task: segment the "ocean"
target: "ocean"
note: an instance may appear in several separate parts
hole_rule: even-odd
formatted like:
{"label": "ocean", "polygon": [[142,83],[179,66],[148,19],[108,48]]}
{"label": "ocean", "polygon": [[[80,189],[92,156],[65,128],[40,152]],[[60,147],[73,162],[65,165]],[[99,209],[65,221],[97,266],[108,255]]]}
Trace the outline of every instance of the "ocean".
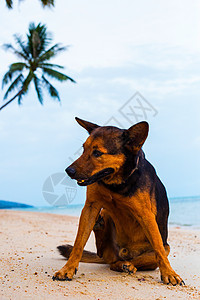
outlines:
{"label": "ocean", "polygon": [[170,209],[169,224],[174,225],[176,225],[188,227],[194,227],[200,229],[200,196],[196,197],[192,197],[174,198],[169,199],[170,203]]}
{"label": "ocean", "polygon": [[[169,199],[170,205],[170,209],[169,224],[172,226],[178,226],[191,227],[195,228],[200,229],[200,196],[196,197],[189,197],[171,198]],[[70,205],[62,207],[48,206],[50,207],[43,207],[11,208],[17,210],[30,211],[43,212],[57,214],[61,214],[75,216],[80,216],[81,211],[83,207],[83,204],[79,204],[75,205],[70,204]]]}

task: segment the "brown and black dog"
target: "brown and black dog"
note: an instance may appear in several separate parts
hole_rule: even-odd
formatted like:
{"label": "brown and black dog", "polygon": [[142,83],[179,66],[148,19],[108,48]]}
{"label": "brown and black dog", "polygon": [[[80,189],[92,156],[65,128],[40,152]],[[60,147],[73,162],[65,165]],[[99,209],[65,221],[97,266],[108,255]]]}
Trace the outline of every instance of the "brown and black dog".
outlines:
{"label": "brown and black dog", "polygon": [[[152,165],[147,161],[141,148],[147,138],[149,126],[147,122],[141,122],[131,127],[127,130],[111,126],[101,126],[76,118],[77,122],[91,134],[83,145],[83,154],[65,170],[72,179],[76,179],[80,186],[87,186],[87,199],[81,214],[77,236],[73,247],[69,245],[59,246],[60,253],[69,259],[62,269],[53,276],[53,280],[71,280],[77,270],[80,261],[110,264],[110,268],[115,271],[134,273],[138,270],[152,270],[159,267],[162,281],[167,284],[184,284],[183,280],[172,268],[167,257],[171,248],[167,245],[169,204],[166,191],[164,186],[158,177]],[[94,230],[96,240],[97,254],[83,250],[92,230]]]}

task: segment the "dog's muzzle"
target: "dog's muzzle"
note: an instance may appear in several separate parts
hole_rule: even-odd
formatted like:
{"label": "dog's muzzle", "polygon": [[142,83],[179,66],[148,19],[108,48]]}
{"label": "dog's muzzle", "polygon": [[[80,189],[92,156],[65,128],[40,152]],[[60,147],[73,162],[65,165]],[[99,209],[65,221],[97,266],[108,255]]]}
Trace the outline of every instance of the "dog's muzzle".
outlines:
{"label": "dog's muzzle", "polygon": [[75,168],[71,167],[69,167],[65,169],[65,171],[73,180],[74,175],[75,177],[76,172]]}
{"label": "dog's muzzle", "polygon": [[82,186],[86,186],[98,181],[108,176],[113,173],[114,173],[114,169],[112,168],[107,168],[105,169],[104,169],[98,172],[92,176],[88,178],[84,178],[78,179],[77,180],[78,185]]}

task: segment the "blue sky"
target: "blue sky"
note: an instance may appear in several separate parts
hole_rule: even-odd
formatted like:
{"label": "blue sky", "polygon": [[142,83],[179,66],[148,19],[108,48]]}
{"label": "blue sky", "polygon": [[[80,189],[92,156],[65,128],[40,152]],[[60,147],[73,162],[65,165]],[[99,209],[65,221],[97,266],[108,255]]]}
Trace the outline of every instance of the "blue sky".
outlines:
{"label": "blue sky", "polygon": [[[112,116],[127,129],[131,125],[118,111],[128,99],[138,91],[158,112],[154,117],[152,111],[148,111],[146,118],[150,125],[150,132],[144,148],[147,157],[156,168],[158,174],[166,186],[170,197],[199,195],[200,177],[199,173],[200,165],[200,117],[200,6],[199,1],[150,1],[108,1],[56,1],[56,8],[42,10],[38,1],[25,1],[19,5],[16,0],[14,10],[10,11],[5,8],[4,1],[0,2],[0,20],[1,26],[0,43],[13,42],[13,33],[25,34],[31,21],[45,23],[53,34],[55,43],[60,42],[64,45],[70,45],[68,51],[56,57],[55,62],[66,66],[65,72],[76,80],[78,84],[66,83],[54,83],[59,90],[62,101],[61,105],[51,100],[46,94],[43,107],[39,104],[34,89],[30,90],[21,107],[13,103],[0,113],[1,154],[0,159],[0,178],[1,182],[0,199],[40,205],[47,205],[42,195],[42,187],[45,180],[49,175],[63,171],[70,163],[69,157],[75,157],[74,154],[87,137],[87,133],[75,122],[74,117],[77,116],[104,125]],[[0,48],[0,79],[7,70],[8,65],[17,60],[14,56]],[[85,189],[80,187],[73,204],[85,201]],[[132,123],[138,121],[132,116]],[[2,100],[5,90],[0,93]],[[143,114],[139,119],[145,119]]]}

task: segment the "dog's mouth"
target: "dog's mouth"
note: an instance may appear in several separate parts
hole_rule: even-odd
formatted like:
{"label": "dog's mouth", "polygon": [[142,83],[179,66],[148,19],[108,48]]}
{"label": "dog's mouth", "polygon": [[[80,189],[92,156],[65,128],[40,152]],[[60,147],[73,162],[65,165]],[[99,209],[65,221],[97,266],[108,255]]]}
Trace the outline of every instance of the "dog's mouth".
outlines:
{"label": "dog's mouth", "polygon": [[84,179],[77,179],[77,182],[79,186],[86,186],[98,181],[101,180],[101,179],[106,177],[113,173],[114,173],[114,169],[112,168],[108,168],[104,169],[98,172],[92,176],[88,178]]}

